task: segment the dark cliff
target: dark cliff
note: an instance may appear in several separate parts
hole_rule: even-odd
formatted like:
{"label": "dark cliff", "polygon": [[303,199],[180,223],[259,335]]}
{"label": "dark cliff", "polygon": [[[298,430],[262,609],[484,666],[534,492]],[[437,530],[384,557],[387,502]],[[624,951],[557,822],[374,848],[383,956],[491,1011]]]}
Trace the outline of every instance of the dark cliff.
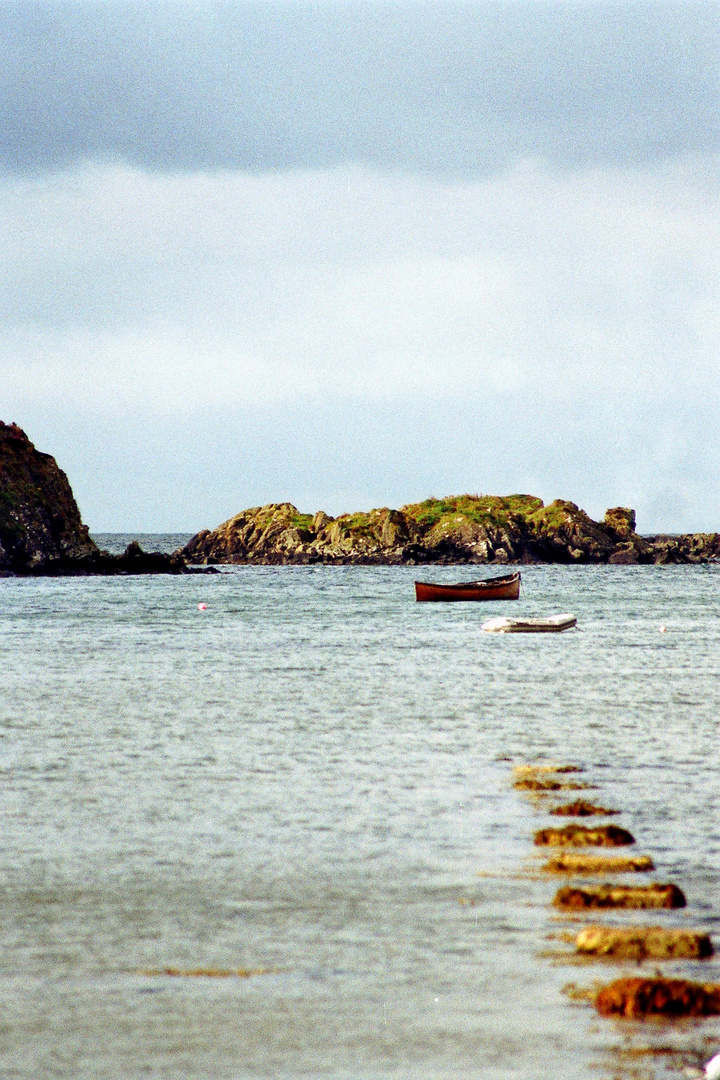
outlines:
{"label": "dark cliff", "polygon": [[144,552],[135,544],[130,545],[123,556],[114,556],[99,550],[88,534],[66,476],[52,456],[38,451],[21,428],[14,424],[8,425],[0,421],[0,576],[31,575],[171,573],[187,572],[184,560],[178,556]]}
{"label": "dark cliff", "polygon": [[47,570],[65,563],[94,557],[99,552],[81,519],[68,479],[52,456],[38,451],[19,427],[0,422],[0,569],[17,573]]}
{"label": "dark cliff", "polygon": [[644,539],[635,532],[635,512],[624,507],[608,510],[602,522],[596,522],[572,502],[558,500],[546,506],[541,500],[524,494],[505,497],[467,495],[443,499],[430,499],[395,510],[386,508],[332,518],[320,511],[313,516],[299,513],[291,503],[272,504],[243,511],[214,530],[198,533],[184,548],[181,554],[191,563],[303,564],[307,563],[412,564],[509,563],[655,563],[716,561],[720,556],[720,534]]}

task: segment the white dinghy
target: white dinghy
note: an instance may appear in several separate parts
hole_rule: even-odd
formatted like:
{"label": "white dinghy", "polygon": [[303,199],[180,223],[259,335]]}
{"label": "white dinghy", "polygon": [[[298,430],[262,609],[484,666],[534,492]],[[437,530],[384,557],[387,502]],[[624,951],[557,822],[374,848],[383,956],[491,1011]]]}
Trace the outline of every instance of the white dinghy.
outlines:
{"label": "white dinghy", "polygon": [[488,632],[507,633],[531,633],[560,632],[576,626],[577,619],[573,614],[563,613],[544,618],[524,619],[505,617],[493,617],[482,624],[481,629]]}

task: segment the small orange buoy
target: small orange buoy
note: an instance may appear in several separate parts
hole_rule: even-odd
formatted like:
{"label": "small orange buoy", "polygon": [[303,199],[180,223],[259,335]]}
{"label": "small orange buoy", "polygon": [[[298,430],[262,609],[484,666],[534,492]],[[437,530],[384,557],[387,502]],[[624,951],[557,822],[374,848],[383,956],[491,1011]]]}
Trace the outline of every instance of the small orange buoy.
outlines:
{"label": "small orange buoy", "polygon": [[661,633],[665,633],[667,628],[663,625],[662,624],[659,628],[659,632]]}
{"label": "small orange buoy", "polygon": [[198,610],[201,611],[207,610],[207,606],[204,602],[200,602],[197,606],[198,606]]}

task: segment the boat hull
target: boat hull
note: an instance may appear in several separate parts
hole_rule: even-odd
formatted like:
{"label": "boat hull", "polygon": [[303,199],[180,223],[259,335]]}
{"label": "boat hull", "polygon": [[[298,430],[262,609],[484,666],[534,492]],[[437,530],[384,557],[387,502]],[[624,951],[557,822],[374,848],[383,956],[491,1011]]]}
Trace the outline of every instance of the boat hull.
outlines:
{"label": "boat hull", "polygon": [[505,633],[536,633],[561,632],[575,627],[578,619],[570,613],[564,613],[544,619],[517,619],[505,617],[493,618],[482,624],[481,630],[488,632]]}
{"label": "boat hull", "polygon": [[519,598],[521,576],[519,572],[504,577],[454,585],[448,585],[415,581],[416,600],[420,602],[445,602],[511,600]]}

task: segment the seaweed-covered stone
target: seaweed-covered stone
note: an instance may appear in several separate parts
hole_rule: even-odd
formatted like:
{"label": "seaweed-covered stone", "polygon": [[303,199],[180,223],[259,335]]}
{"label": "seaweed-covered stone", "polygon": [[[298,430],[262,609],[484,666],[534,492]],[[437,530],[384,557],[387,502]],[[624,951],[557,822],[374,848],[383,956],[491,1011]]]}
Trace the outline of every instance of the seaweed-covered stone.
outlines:
{"label": "seaweed-covered stone", "polygon": [[685,929],[637,926],[631,927],[605,926],[587,926],[578,934],[575,947],[579,953],[603,958],[640,960],[651,959],[704,959],[713,955],[713,946],[707,933]]}
{"label": "seaweed-covered stone", "polygon": [[539,777],[530,775],[519,778],[515,780],[513,785],[515,789],[522,791],[534,792],[539,794],[556,791],[565,790],[582,790],[588,787],[587,784],[570,780],[557,780],[548,776]]}
{"label": "seaweed-covered stone", "polygon": [[513,785],[516,789],[525,791],[542,792],[555,791],[559,790],[565,786],[555,779],[549,778],[542,778],[531,776],[516,779]]}
{"label": "seaweed-covered stone", "polygon": [[572,911],[579,911],[591,909],[674,909],[686,907],[686,899],[682,891],[675,885],[654,883],[647,885],[621,885],[607,884],[583,887],[565,886],[559,889],[553,901],[553,905],[563,910]]}
{"label": "seaweed-covered stone", "polygon": [[561,805],[548,810],[550,814],[556,816],[569,816],[584,817],[597,815],[598,816],[609,816],[619,814],[618,810],[595,805],[588,801],[579,799],[570,803]]}
{"label": "seaweed-covered stone", "polygon": [[579,876],[591,876],[600,874],[617,873],[648,872],[654,869],[653,860],[648,856],[630,856],[584,855],[562,853],[547,862],[542,869],[547,872],[561,874],[571,874]]}
{"label": "seaweed-covered stone", "polygon": [[720,1015],[720,986],[675,979],[630,977],[616,980],[601,989],[595,999],[595,1006],[602,1016],[618,1016],[632,1019],[700,1017]]}
{"label": "seaweed-covered stone", "polygon": [[534,843],[539,846],[578,846],[614,847],[630,845],[636,841],[630,832],[618,826],[613,825],[589,827],[571,824],[561,828],[548,828],[540,830],[535,834]]}

